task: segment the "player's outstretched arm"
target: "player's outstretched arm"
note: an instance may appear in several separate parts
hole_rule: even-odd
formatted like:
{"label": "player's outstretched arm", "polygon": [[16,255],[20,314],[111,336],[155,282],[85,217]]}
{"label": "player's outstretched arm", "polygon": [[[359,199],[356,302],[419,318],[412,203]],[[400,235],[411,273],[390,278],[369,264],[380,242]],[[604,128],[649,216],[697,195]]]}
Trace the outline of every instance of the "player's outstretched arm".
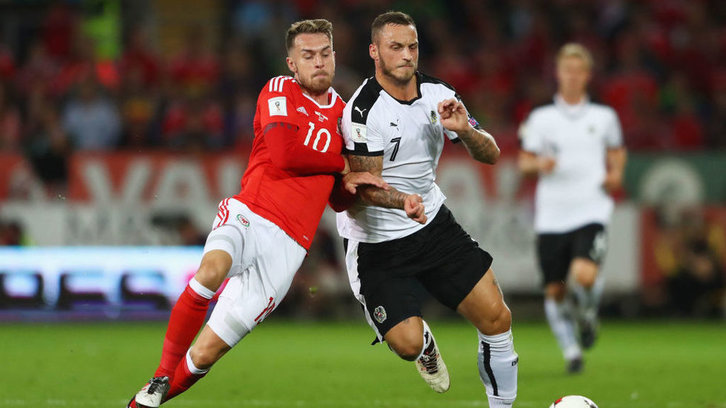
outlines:
{"label": "player's outstretched arm", "polygon": [[472,158],[483,163],[490,164],[496,163],[500,155],[500,151],[494,139],[490,134],[483,130],[474,128],[469,123],[469,118],[463,103],[453,98],[442,101],[438,105],[438,111],[441,118],[442,125],[447,129],[456,132],[458,137],[462,140]]}
{"label": "player's outstretched arm", "polygon": [[603,186],[605,190],[611,193],[615,191],[621,187],[624,169],[627,159],[627,154],[626,149],[622,147],[612,148],[608,149],[606,159],[607,167],[607,171]]}
{"label": "player's outstretched arm", "polygon": [[341,176],[336,177],[336,181],[329,199],[329,204],[332,209],[337,212],[343,211],[351,207],[357,200],[357,191],[360,186],[368,185],[380,188],[386,190],[390,188],[388,184],[380,177],[371,174],[366,172],[348,172]]}
{"label": "player's outstretched arm", "polygon": [[526,151],[520,151],[518,159],[518,169],[526,176],[536,176],[540,174],[550,174],[554,169],[556,162],[553,158],[542,156]]}
{"label": "player's outstretched arm", "polygon": [[[390,186],[387,190],[373,185],[365,185],[359,187],[357,191],[362,202],[369,205],[391,208],[401,209],[405,211],[408,217],[419,223],[424,224],[427,220],[422,198],[417,194],[409,194],[401,192]],[[383,161],[383,156],[367,156],[349,155],[349,160],[351,171],[356,172],[367,172],[373,175],[380,177],[382,171]]]}

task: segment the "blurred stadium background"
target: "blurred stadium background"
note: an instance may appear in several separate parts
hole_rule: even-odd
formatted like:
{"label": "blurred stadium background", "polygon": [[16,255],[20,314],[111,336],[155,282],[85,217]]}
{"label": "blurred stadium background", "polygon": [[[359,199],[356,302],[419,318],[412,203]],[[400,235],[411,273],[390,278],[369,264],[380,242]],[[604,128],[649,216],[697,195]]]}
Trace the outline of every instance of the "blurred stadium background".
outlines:
{"label": "blurred stadium background", "polygon": [[[550,101],[555,89],[553,56],[563,42],[578,41],[589,47],[597,59],[590,97],[614,107],[619,115],[630,156],[610,231],[610,249],[604,269],[608,279],[602,314],[611,319],[653,319],[665,325],[692,319],[711,319],[722,332],[726,301],[726,2],[717,0],[555,1],[432,0],[426,1],[356,0],[337,1],[139,0],[0,1],[0,6],[0,333],[13,322],[152,320],[161,328],[171,306],[199,263],[202,245],[220,199],[237,193],[252,141],[252,124],[257,94],[269,77],[286,73],[283,35],[288,25],[297,19],[323,17],[333,21],[337,64],[336,89],[346,100],[373,68],[367,52],[370,21],[388,8],[406,11],[417,20],[421,45],[420,69],[455,85],[471,113],[496,137],[505,157],[494,167],[478,166],[454,145],[446,147],[437,178],[459,220],[495,257],[494,267],[516,320],[541,322],[540,276],[534,263],[533,182],[521,179],[515,165],[518,126],[534,106]],[[342,269],[342,248],[331,213],[325,214],[311,252],[275,317],[307,321],[332,320],[363,324]],[[426,314],[444,320],[452,314],[430,303]],[[715,359],[726,364],[726,346]]]}

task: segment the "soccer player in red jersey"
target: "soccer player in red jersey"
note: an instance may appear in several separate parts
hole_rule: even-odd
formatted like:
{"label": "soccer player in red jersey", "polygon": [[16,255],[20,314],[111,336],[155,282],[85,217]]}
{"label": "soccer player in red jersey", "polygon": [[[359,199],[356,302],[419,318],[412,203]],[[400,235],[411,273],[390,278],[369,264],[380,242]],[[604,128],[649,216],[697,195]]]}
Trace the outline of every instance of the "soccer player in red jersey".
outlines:
{"label": "soccer player in red jersey", "polygon": [[[279,76],[271,79],[260,92],[254,122],[255,138],[247,170],[242,178],[240,194],[221,201],[212,229],[207,239],[200,267],[172,310],[163,346],[161,362],[153,377],[131,400],[127,407],[155,407],[186,390],[207,373],[211,366],[273,311],[285,295],[309,248],[327,201],[338,212],[352,202],[357,187],[364,184],[387,188],[383,180],[366,172],[349,172],[348,162],[341,154],[343,142],[338,125],[345,103],[331,87],[335,66],[332,38],[332,24],[325,19],[298,21],[287,30],[286,41],[288,53],[287,64],[295,77]],[[229,281],[211,315],[194,345],[190,345],[204,322],[210,301],[227,276]]]}

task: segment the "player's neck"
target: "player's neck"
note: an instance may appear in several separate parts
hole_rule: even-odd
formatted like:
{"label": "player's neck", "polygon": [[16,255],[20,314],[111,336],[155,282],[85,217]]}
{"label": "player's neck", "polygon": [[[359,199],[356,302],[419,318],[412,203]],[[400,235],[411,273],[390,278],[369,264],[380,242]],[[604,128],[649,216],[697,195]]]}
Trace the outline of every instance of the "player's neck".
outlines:
{"label": "player's neck", "polygon": [[321,93],[314,93],[307,89],[303,87],[301,87],[304,94],[305,94],[315,101],[319,105],[324,106],[329,104],[330,100],[330,96],[328,90]]}
{"label": "player's neck", "polygon": [[418,95],[417,80],[415,74],[407,83],[402,83],[380,72],[376,72],[375,76],[377,81],[386,92],[394,98],[401,101],[409,101],[416,98]]}
{"label": "player's neck", "polygon": [[586,96],[585,92],[565,92],[561,90],[558,93],[564,102],[569,105],[577,105],[581,103],[585,100]]}

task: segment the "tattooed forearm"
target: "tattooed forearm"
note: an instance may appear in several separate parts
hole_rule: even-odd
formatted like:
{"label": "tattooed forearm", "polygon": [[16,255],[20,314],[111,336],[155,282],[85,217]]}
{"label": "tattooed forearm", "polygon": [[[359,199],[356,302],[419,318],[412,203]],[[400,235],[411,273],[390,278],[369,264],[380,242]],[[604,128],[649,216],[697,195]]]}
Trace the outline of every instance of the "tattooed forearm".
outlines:
{"label": "tattooed forearm", "polygon": [[358,172],[368,172],[375,176],[380,176],[382,171],[383,161],[383,156],[369,156],[353,155],[349,155],[348,158],[351,171]]}
{"label": "tattooed forearm", "polygon": [[[401,192],[390,186],[388,190],[384,190],[374,186],[367,185],[358,187],[358,194],[359,198],[364,204],[390,208],[394,208],[403,209],[407,194]],[[381,176],[383,161],[381,156],[365,156],[349,155],[349,162],[351,171],[358,172],[368,172],[376,176]]]}
{"label": "tattooed forearm", "polygon": [[493,137],[488,133],[482,130],[470,128],[470,130],[458,134],[459,137],[463,142],[473,159],[484,163],[491,164],[496,163],[500,155],[500,151]]}
{"label": "tattooed forearm", "polygon": [[389,190],[384,190],[374,186],[366,186],[359,187],[359,195],[362,202],[368,205],[380,206],[381,207],[403,209],[405,200],[407,196],[407,194],[401,192],[392,187],[389,186]]}

